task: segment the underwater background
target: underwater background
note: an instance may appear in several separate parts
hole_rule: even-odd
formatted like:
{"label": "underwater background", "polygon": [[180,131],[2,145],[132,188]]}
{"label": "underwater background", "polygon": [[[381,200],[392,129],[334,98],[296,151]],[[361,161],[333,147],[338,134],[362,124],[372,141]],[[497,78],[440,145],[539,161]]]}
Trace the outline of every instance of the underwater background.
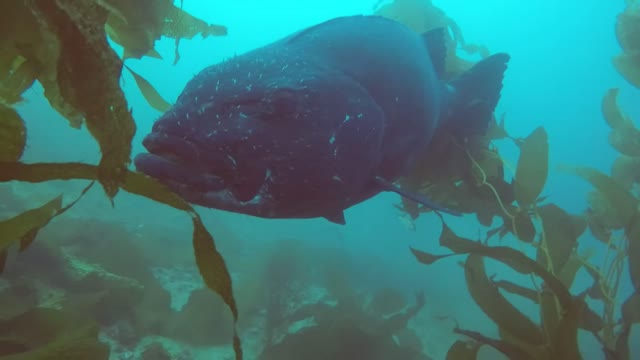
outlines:
{"label": "underwater background", "polygon": [[[206,289],[193,256],[192,221],[184,212],[120,190],[113,205],[96,184],[70,209],[40,230],[33,244],[19,254],[11,253],[0,278],[0,301],[4,310],[0,338],[25,337],[20,346],[0,340],[0,359],[39,359],[32,350],[49,344],[45,334],[28,329],[73,326],[73,320],[55,321],[55,315],[46,314],[48,327],[40,325],[42,314],[16,320],[16,316],[34,307],[69,310],[97,321],[100,341],[110,345],[108,358],[78,352],[78,359],[235,359],[231,341],[235,325],[246,359],[468,359],[447,354],[457,340],[471,341],[470,337],[454,333],[454,327],[472,330],[491,338],[500,338],[499,328],[470,295],[460,256],[445,258],[424,266],[410,248],[436,254],[448,253],[438,243],[443,227],[440,217],[429,211],[414,219],[399,208],[401,201],[397,194],[383,193],[345,211],[347,225],[336,225],[324,219],[298,220],[268,220],[195,206],[213,236],[230,272],[239,313],[237,326],[220,298]],[[495,117],[505,116],[505,129],[511,137],[525,138],[541,125],[547,132],[549,148],[549,174],[541,196],[571,214],[585,214],[593,184],[561,169],[561,165],[586,166],[608,175],[620,152],[610,144],[610,129],[601,112],[603,97],[611,88],[619,88],[617,103],[629,119],[640,119],[640,91],[613,66],[612,59],[623,52],[615,34],[617,16],[637,4],[632,1],[539,1],[533,2],[434,0],[431,5],[440,9],[460,27],[466,43],[484,45],[491,53],[508,52],[511,56]],[[155,42],[155,49],[164,59],[148,57],[126,59],[125,65],[151,83],[162,97],[172,104],[188,80],[205,67],[269,43],[305,27],[339,16],[373,13],[383,5],[371,0],[325,1],[186,0],[175,5],[207,23],[224,25],[229,31],[225,36],[196,37],[179,41],[180,60],[174,65],[175,39],[163,37]],[[75,129],[50,105],[39,81],[23,93],[23,101],[13,105],[27,126],[27,141],[21,163],[76,162],[97,164],[102,156],[98,145],[85,128]],[[42,204],[63,192],[71,200],[87,185],[87,180],[57,180],[37,184],[15,181],[0,183],[0,214],[6,219]],[[143,151],[141,141],[160,114],[144,97],[132,74],[124,70],[120,82],[137,127],[132,144],[132,157]],[[472,213],[461,218],[444,215],[445,224],[458,236],[479,241],[503,221],[496,216],[490,226],[482,225]],[[587,229],[578,237],[577,252],[591,252],[590,262],[599,266],[607,262],[607,245]],[[591,332],[581,329],[576,333],[582,359],[606,359],[602,344]],[[505,177],[514,178],[520,152],[515,142],[505,138],[494,141],[505,164]],[[530,286],[529,276],[517,273],[501,262],[486,260],[488,277]],[[621,317],[621,303],[634,292],[627,261],[622,265],[614,318]],[[534,322],[539,322],[538,304],[503,289],[503,295]],[[510,246],[536,259],[536,247],[524,245],[511,233],[489,244]],[[575,296],[594,285],[593,275],[582,268],[570,288]],[[630,360],[640,356],[640,336],[632,325],[628,341]],[[478,359],[508,358],[488,345],[479,348]],[[586,302],[597,314],[605,310],[601,300],[586,297]],[[348,328],[380,329],[375,336]],[[394,314],[404,314],[398,326],[389,324]],[[110,39],[112,48],[122,56],[124,47]],[[479,54],[458,53],[475,62]],[[425,7],[429,1],[412,1]],[[331,355],[329,349],[343,347]]]}

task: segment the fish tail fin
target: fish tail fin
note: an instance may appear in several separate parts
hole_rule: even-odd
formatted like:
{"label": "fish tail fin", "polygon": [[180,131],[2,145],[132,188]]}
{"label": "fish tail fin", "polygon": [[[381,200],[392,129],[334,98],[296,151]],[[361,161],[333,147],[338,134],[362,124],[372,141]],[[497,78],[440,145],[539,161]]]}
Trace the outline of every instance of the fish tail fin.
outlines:
{"label": "fish tail fin", "polygon": [[461,75],[450,83],[451,97],[450,110],[446,120],[447,125],[456,135],[467,136],[474,134],[485,133],[499,99],[504,75],[510,56],[504,53],[499,53],[490,56],[474,65],[471,69]]}

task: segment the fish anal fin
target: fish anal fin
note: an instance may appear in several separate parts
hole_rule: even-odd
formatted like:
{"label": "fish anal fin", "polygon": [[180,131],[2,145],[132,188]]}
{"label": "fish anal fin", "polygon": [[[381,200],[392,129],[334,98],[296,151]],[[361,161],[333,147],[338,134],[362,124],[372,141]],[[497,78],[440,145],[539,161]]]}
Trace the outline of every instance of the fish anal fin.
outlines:
{"label": "fish anal fin", "polygon": [[329,221],[333,223],[341,225],[345,225],[347,223],[346,222],[343,211],[337,211],[339,212],[332,213],[325,216],[323,217],[325,218]]}

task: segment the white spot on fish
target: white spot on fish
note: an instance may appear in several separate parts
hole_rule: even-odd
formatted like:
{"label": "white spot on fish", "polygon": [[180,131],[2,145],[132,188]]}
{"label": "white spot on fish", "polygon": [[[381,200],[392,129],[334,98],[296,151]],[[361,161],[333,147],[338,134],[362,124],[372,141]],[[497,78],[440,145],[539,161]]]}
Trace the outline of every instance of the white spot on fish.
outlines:
{"label": "white spot on fish", "polygon": [[226,155],[229,160],[231,161],[233,166],[235,167],[237,164],[236,159],[231,156],[227,154],[228,155]]}

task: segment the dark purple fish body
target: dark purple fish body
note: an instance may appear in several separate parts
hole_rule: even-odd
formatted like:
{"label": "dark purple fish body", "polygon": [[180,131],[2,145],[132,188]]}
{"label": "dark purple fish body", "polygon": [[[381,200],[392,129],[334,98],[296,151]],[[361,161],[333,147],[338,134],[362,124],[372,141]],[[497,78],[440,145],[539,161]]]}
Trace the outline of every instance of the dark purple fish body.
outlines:
{"label": "dark purple fish body", "polygon": [[[417,156],[423,152],[438,127],[447,122],[463,127],[471,120],[485,126],[498,99],[508,55],[500,54],[484,60],[456,83],[446,84],[437,77],[444,64],[444,38],[441,30],[422,37],[397,22],[376,16],[355,16],[334,19],[301,31],[281,40],[204,69],[189,82],[173,107],[160,117],[143,143],[150,153],[136,156],[135,163],[139,170],[162,181],[190,202],[208,207],[268,218],[304,218],[325,217],[337,223],[344,223],[343,210],[386,190],[397,190],[391,183],[407,172]],[[464,114],[465,120],[455,119]]]}

